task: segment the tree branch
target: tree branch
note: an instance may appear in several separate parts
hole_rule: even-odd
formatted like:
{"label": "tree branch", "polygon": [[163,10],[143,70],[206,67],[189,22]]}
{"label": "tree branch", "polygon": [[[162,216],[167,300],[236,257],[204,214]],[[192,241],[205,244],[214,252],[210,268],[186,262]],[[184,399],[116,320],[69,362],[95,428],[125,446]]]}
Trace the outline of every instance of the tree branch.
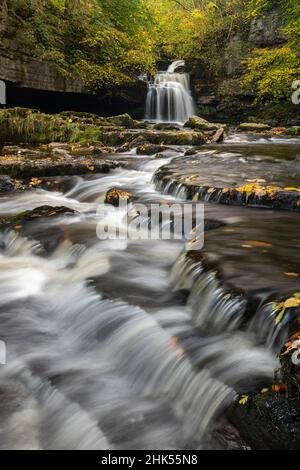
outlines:
{"label": "tree branch", "polygon": [[178,0],[173,0],[173,1],[183,8],[185,10],[189,12],[190,13],[192,13],[192,10],[191,10],[183,4]]}

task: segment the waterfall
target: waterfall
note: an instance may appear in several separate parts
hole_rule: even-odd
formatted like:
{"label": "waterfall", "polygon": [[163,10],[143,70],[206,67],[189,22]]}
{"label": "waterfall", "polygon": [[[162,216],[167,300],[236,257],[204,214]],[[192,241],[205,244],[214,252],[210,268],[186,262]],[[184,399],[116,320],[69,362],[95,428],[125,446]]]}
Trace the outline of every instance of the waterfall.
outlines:
{"label": "waterfall", "polygon": [[185,61],[175,61],[170,66],[167,71],[158,73],[153,82],[149,82],[149,87],[146,104],[146,120],[153,122],[160,122],[184,124],[190,116],[195,115],[194,102],[191,93],[189,75],[186,73],[177,73],[176,69],[185,65]]}

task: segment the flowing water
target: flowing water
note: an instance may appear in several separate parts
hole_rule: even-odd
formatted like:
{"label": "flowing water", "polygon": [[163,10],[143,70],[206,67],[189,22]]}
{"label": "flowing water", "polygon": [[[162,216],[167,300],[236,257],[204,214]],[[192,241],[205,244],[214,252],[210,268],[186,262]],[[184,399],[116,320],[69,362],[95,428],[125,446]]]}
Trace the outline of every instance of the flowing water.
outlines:
{"label": "flowing water", "polygon": [[[125,213],[109,205],[103,213],[105,193],[109,188],[118,187],[131,191],[138,202],[178,202],[178,195],[163,195],[154,189],[153,175],[160,167],[183,155],[175,150],[166,158],[143,157],[132,153],[121,157],[128,162],[127,168],[113,170],[110,174],[67,178],[66,192],[35,190],[26,193],[4,196],[0,200],[0,215],[7,215],[44,205],[69,207],[77,211],[74,215],[34,221],[25,225],[22,236],[16,236],[14,232],[1,232],[0,246],[0,333],[7,346],[7,364],[0,367],[0,448],[33,449],[198,449],[231,447],[224,436],[224,411],[235,400],[236,395],[260,384],[269,385],[277,362],[272,346],[280,332],[274,330],[270,339],[270,312],[257,312],[256,321],[245,326],[245,298],[241,295],[228,296],[217,277],[218,267],[207,270],[192,257],[187,257],[182,242],[173,240],[99,240],[96,235],[97,226],[107,223],[114,226]],[[226,273],[234,274],[240,246],[239,231],[247,231],[246,220],[258,220],[258,210],[217,206],[210,204],[208,208],[209,218],[220,219],[235,231],[225,258]],[[209,252],[220,259],[225,235],[222,228],[206,233]],[[286,249],[287,239],[278,232],[276,240],[278,253]],[[251,238],[260,236],[264,226],[262,221]],[[256,278],[259,272],[249,270],[248,283]],[[274,223],[280,227],[280,212]],[[244,143],[243,151],[249,151],[249,145]],[[247,284],[246,268],[243,282]]]}
{"label": "flowing water", "polygon": [[177,68],[184,66],[184,61],[175,61],[166,71],[158,73],[153,81],[148,84],[149,89],[146,104],[146,120],[159,123],[174,123],[182,125],[189,119],[189,117],[195,114],[195,108],[190,89],[190,81],[188,73],[176,73]]}

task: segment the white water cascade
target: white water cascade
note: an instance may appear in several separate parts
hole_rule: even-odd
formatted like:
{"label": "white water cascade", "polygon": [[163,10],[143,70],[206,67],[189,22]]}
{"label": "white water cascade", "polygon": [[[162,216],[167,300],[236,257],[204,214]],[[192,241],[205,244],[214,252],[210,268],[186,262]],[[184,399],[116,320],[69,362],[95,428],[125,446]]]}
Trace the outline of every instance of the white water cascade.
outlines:
{"label": "white water cascade", "polygon": [[149,90],[147,95],[146,108],[146,120],[153,122],[161,122],[183,124],[187,121],[189,117],[195,114],[194,103],[190,89],[190,81],[188,73],[177,73],[176,70],[185,65],[185,61],[177,61],[172,63],[166,72],[159,72],[156,76],[153,82],[149,82]]}

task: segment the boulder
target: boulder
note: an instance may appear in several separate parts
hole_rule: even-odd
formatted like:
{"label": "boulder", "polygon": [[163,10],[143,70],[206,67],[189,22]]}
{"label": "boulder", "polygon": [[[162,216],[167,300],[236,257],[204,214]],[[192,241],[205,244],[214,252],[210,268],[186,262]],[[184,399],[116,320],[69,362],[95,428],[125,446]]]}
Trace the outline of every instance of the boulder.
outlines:
{"label": "boulder", "polygon": [[31,210],[26,211],[12,216],[2,217],[0,219],[0,228],[17,228],[19,229],[22,224],[42,218],[46,217],[47,218],[56,217],[64,215],[70,216],[76,213],[76,211],[70,208],[63,206],[51,207],[53,206],[44,205]]}
{"label": "boulder", "polygon": [[160,145],[154,144],[146,143],[137,147],[137,154],[140,155],[152,155],[160,153],[166,150],[167,149],[164,145]]}
{"label": "boulder", "polygon": [[225,127],[224,129],[223,127],[218,129],[212,138],[212,143],[218,143],[223,142],[225,134]]}
{"label": "boulder", "polygon": [[0,175],[0,192],[10,192],[14,190],[15,188],[15,186],[12,180],[9,176],[5,175]]}
{"label": "boulder", "polygon": [[207,143],[207,139],[203,132],[186,130],[178,131],[167,131],[145,130],[138,131],[128,130],[127,131],[117,132],[103,132],[102,137],[102,141],[105,145],[120,146],[131,142],[141,136],[145,142],[158,145],[201,145]]}
{"label": "boulder", "polygon": [[300,126],[293,126],[289,128],[288,128],[286,132],[288,135],[295,136],[300,136]]}
{"label": "boulder", "polygon": [[191,156],[196,155],[200,150],[201,152],[201,147],[194,146],[196,147],[193,147],[189,149],[185,152],[184,156]]}
{"label": "boulder", "polygon": [[124,114],[116,116],[115,116],[107,118],[107,119],[112,125],[117,126],[125,127],[127,129],[132,129],[136,128],[136,121],[128,114]]}
{"label": "boulder", "polygon": [[197,116],[193,116],[189,118],[189,119],[184,125],[184,127],[200,130],[209,131],[217,130],[221,128],[223,126],[220,124],[208,122],[207,120]]}
{"label": "boulder", "polygon": [[105,203],[110,204],[116,207],[118,207],[121,201],[128,203],[132,202],[132,196],[129,192],[122,190],[119,188],[112,188],[106,193],[105,202]]}
{"label": "boulder", "polygon": [[241,123],[238,127],[239,130],[247,132],[259,132],[270,131],[271,129],[271,127],[269,125],[261,123],[252,123],[246,122],[248,123]]}

